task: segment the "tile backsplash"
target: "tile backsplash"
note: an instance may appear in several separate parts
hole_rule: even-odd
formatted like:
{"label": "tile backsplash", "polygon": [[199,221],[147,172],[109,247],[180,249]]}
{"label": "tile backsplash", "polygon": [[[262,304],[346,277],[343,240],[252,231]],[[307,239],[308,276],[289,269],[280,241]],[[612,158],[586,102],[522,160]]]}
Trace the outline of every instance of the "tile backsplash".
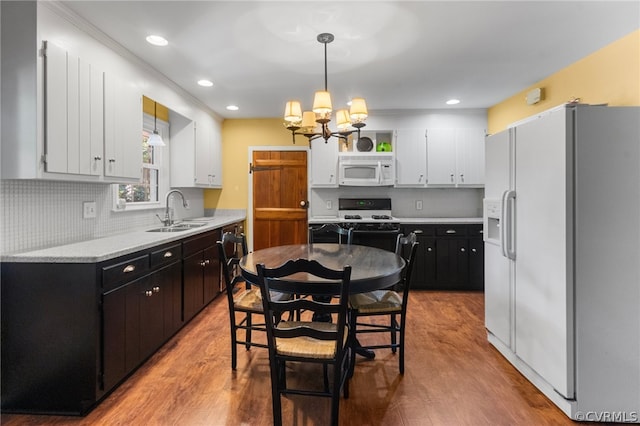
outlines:
{"label": "tile backsplash", "polygon": [[[0,226],[1,253],[12,253],[66,244],[147,227],[160,223],[155,214],[163,214],[164,209],[112,211],[112,198],[111,185],[102,184],[31,180],[1,180],[0,186],[1,228]],[[198,216],[203,214],[202,189],[182,190],[191,201],[191,215]],[[83,205],[84,201],[96,201],[96,218],[83,219]]]}

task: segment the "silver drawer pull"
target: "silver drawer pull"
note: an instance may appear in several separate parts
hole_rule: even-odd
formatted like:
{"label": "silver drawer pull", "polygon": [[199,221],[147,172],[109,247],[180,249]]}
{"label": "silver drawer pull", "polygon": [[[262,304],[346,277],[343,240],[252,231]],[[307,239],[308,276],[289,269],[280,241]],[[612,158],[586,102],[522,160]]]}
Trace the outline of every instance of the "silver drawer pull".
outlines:
{"label": "silver drawer pull", "polygon": [[445,231],[447,232],[445,233],[450,234],[454,234],[457,232],[453,229],[449,229]]}
{"label": "silver drawer pull", "polygon": [[158,293],[160,291],[160,287],[158,286],[154,286],[152,289],[154,293]]}
{"label": "silver drawer pull", "polygon": [[429,247],[428,246],[427,251],[431,252],[433,250],[431,249],[433,248]]}
{"label": "silver drawer pull", "polygon": [[168,251],[164,253],[163,257],[165,258],[169,258],[173,256],[172,252],[170,251]]}
{"label": "silver drawer pull", "polygon": [[149,297],[153,296],[153,292],[151,290],[147,290],[146,292],[145,290],[145,296],[148,297]]}
{"label": "silver drawer pull", "polygon": [[123,269],[123,273],[129,273],[134,271],[135,269],[135,265],[128,265]]}
{"label": "silver drawer pull", "polygon": [[478,252],[477,251],[474,247],[471,251],[474,253]]}
{"label": "silver drawer pull", "polygon": [[460,250],[461,252],[465,252],[466,251],[465,248],[461,248]]}

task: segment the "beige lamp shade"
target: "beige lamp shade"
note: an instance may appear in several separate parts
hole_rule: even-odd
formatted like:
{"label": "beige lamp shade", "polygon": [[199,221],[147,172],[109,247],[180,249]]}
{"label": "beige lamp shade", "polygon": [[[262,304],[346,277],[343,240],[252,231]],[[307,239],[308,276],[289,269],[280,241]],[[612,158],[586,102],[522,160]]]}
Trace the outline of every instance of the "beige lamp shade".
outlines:
{"label": "beige lamp shade", "polygon": [[342,109],[337,111],[336,116],[337,126],[339,130],[344,130],[350,127],[352,125],[351,124],[348,111],[346,109]]}
{"label": "beige lamp shade", "polygon": [[315,120],[315,113],[312,111],[305,111],[302,116],[302,122],[301,127],[306,128],[315,128],[317,124]]}
{"label": "beige lamp shade", "polygon": [[330,114],[332,110],[332,106],[330,94],[328,91],[317,91],[315,93],[313,107],[313,113],[325,115],[326,114]]}
{"label": "beige lamp shade", "polygon": [[361,121],[365,120],[368,116],[368,112],[365,100],[362,98],[353,98],[350,109],[350,116],[353,121]]}
{"label": "beige lamp shade", "polygon": [[299,101],[287,101],[285,107],[284,118],[285,122],[299,122],[302,118],[302,112],[301,107]]}

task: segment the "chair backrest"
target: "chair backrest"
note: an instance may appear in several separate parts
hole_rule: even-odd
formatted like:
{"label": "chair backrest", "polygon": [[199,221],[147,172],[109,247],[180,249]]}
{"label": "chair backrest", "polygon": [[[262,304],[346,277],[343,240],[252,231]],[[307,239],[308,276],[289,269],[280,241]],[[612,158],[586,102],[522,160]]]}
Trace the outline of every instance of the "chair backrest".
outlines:
{"label": "chair backrest", "polygon": [[[322,340],[333,340],[337,341],[336,357],[344,350],[345,330],[347,323],[348,301],[351,267],[347,265],[341,270],[335,270],[325,267],[315,260],[298,259],[290,260],[277,268],[266,268],[263,263],[256,265],[262,296],[270,350],[275,349],[275,338],[288,338],[304,336]],[[333,322],[337,327],[328,327],[324,330],[307,327],[277,328],[274,320],[279,314],[299,310],[304,310],[322,314],[334,315]],[[289,300],[272,300],[272,290],[281,291],[288,287],[293,292],[299,292],[292,289],[297,285],[304,285],[309,279],[316,281],[322,281],[322,296],[331,295],[335,296],[328,302],[317,301],[312,298],[297,298]],[[301,291],[305,294],[314,295],[305,291]],[[325,282],[317,278],[322,278]]]}
{"label": "chair backrest", "polygon": [[412,232],[406,236],[403,234],[399,234],[396,241],[396,246],[395,253],[405,258],[406,264],[403,274],[402,285],[404,293],[403,299],[403,303],[406,304],[407,297],[410,287],[412,274],[415,267],[415,259],[419,243],[417,240],[417,236],[415,232]]}
{"label": "chair backrest", "polygon": [[344,228],[334,223],[330,223],[328,224],[324,224],[319,227],[309,226],[309,235],[308,239],[309,243],[314,243],[314,237],[319,236],[323,234],[329,233],[333,233],[338,234],[338,240],[341,245],[343,242],[343,237],[346,237],[346,244],[351,246],[353,239],[353,228]]}
{"label": "chair backrest", "polygon": [[[237,283],[244,281],[238,270],[238,265],[240,258],[248,253],[246,238],[244,234],[237,235],[231,232],[225,232],[220,240],[216,243],[218,247],[220,260],[228,296],[229,296],[232,304],[233,300],[233,290]],[[226,248],[232,243],[236,252],[240,245],[240,253],[235,257],[228,257],[227,255]]]}

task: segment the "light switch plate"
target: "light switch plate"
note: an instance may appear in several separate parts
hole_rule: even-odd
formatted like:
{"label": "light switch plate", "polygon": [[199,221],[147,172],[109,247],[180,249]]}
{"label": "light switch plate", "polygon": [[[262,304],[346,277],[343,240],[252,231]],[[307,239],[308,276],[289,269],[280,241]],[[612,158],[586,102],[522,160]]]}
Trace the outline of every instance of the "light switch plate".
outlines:
{"label": "light switch plate", "polygon": [[96,218],[96,202],[83,202],[83,218],[85,219],[92,218]]}
{"label": "light switch plate", "polygon": [[416,210],[422,210],[423,208],[423,201],[421,200],[416,200]]}

